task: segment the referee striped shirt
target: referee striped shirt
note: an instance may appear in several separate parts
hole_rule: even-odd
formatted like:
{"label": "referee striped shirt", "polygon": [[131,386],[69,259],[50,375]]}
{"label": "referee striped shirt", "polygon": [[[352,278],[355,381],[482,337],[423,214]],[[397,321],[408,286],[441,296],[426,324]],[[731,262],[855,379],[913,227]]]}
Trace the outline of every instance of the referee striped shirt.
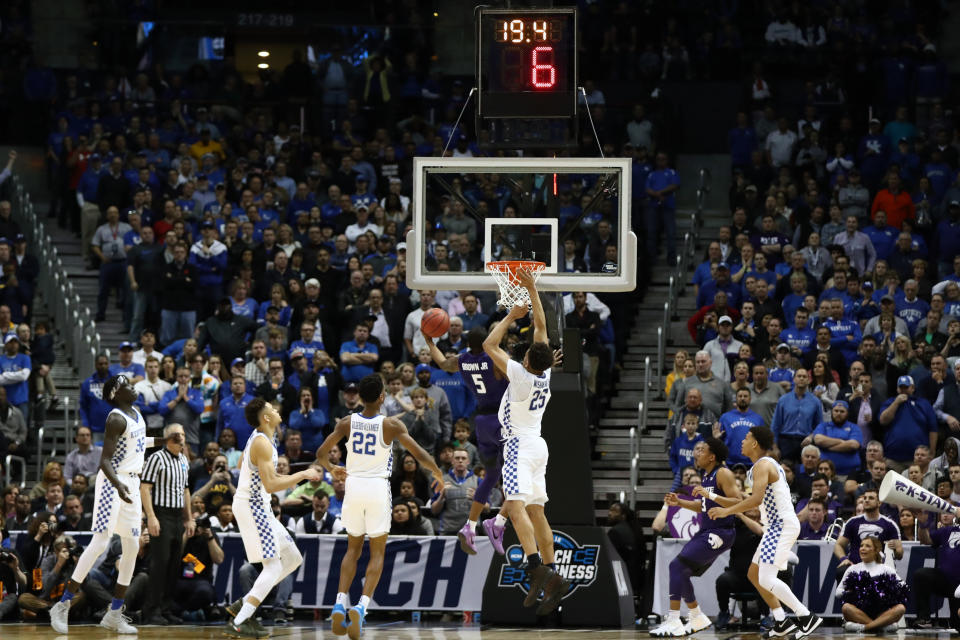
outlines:
{"label": "referee striped shirt", "polygon": [[166,508],[183,509],[184,490],[187,486],[188,476],[188,459],[183,453],[175,457],[167,448],[163,447],[149,456],[146,461],[141,477],[141,482],[152,484],[152,496],[154,508]]}

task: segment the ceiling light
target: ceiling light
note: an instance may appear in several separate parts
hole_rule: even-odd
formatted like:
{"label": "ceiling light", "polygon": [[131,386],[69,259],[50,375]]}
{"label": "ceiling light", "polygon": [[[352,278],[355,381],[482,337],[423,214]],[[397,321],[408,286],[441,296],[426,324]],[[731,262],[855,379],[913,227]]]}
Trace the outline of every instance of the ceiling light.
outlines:
{"label": "ceiling light", "polygon": [[258,51],[257,55],[262,58],[265,58],[270,56],[270,52],[266,50],[262,50]]}

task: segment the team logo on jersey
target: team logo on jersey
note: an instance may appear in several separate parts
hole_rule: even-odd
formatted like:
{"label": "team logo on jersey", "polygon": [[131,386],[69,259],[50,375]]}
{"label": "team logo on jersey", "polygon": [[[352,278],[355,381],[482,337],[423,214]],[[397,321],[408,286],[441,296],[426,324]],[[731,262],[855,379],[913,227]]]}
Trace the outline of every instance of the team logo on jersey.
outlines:
{"label": "team logo on jersey", "polygon": [[718,535],[714,533],[710,533],[708,536],[708,543],[713,550],[720,549],[723,545],[723,540]]}
{"label": "team logo on jersey", "polygon": [[[588,587],[596,580],[598,569],[599,545],[579,545],[572,537],[561,531],[554,530],[553,534],[555,550],[554,554],[557,573],[570,581],[569,591],[562,597],[566,598],[580,587]],[[518,587],[526,594],[529,590],[529,579],[522,547],[517,543],[506,550],[506,562],[502,565],[498,585],[505,588]]]}

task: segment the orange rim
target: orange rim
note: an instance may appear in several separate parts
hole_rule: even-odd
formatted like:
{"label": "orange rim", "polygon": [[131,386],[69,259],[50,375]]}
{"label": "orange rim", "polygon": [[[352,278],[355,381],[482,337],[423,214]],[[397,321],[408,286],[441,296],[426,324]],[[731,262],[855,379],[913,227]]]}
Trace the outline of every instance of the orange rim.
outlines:
{"label": "orange rim", "polygon": [[546,264],[538,261],[524,261],[494,261],[486,263],[487,268],[495,268],[505,266],[508,271],[513,275],[519,268],[526,267],[535,270],[541,270],[546,268]]}

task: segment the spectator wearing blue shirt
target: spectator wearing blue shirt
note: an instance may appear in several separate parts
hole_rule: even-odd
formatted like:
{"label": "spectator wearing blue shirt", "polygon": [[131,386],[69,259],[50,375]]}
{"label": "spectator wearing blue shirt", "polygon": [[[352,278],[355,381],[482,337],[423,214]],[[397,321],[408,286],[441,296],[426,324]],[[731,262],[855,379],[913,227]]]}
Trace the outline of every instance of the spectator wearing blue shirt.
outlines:
{"label": "spectator wearing blue shirt", "polygon": [[688,413],[684,416],[683,425],[683,431],[672,443],[669,453],[670,466],[674,474],[674,480],[670,491],[675,491],[681,484],[681,473],[683,468],[694,465],[693,450],[697,443],[704,441],[703,435],[699,433],[699,416],[695,413]]}
{"label": "spectator wearing blue shirt", "polygon": [[158,407],[158,412],[164,419],[166,425],[174,423],[180,424],[184,427],[185,439],[195,454],[199,454],[200,448],[200,417],[204,410],[203,389],[191,387],[191,371],[186,367],[179,367],[176,372],[176,380],[174,386],[163,395]]}
{"label": "spectator wearing blue shirt", "polygon": [[888,466],[901,474],[913,461],[915,448],[920,445],[928,445],[931,451],[935,451],[938,437],[938,427],[936,415],[930,403],[925,399],[915,395],[915,387],[913,378],[907,375],[898,377],[897,386],[898,395],[890,398],[881,406],[879,422],[886,430],[883,444]]}
{"label": "spectator wearing blue shirt", "polygon": [[90,248],[93,236],[98,226],[101,214],[98,202],[98,190],[100,179],[107,172],[103,166],[101,156],[97,153],[93,153],[90,157],[87,169],[81,176],[78,182],[77,189],[78,199],[81,205],[81,250],[84,259],[88,264],[92,263],[93,254]]}
{"label": "spectator wearing blue shirt", "polygon": [[235,316],[245,317],[251,320],[257,320],[258,306],[257,301],[252,298],[247,297],[249,292],[246,282],[238,279],[234,282],[232,293],[230,297],[231,308]]}
{"label": "spectator wearing blue shirt", "polygon": [[726,445],[729,451],[728,464],[751,464],[750,460],[741,453],[742,443],[746,435],[753,426],[765,426],[765,421],[760,415],[749,408],[751,403],[752,395],[750,389],[742,388],[736,391],[735,408],[721,415],[718,424],[714,428],[714,437],[722,440]]}
{"label": "spectator wearing blue shirt", "polygon": [[217,437],[223,428],[229,428],[233,430],[237,439],[237,448],[242,450],[245,446],[248,439],[252,433],[253,429],[247,422],[244,411],[246,406],[255,397],[247,392],[246,381],[241,374],[232,377],[230,384],[230,395],[220,401],[217,428]]}
{"label": "spectator wearing blue shirt", "polygon": [[28,381],[31,371],[31,361],[30,357],[20,352],[20,341],[16,334],[10,333],[4,339],[4,352],[0,357],[0,386],[5,387],[8,403],[17,407],[23,415],[25,424],[29,425],[29,390]]}
{"label": "spectator wearing blue shirt", "polygon": [[354,330],[354,340],[343,343],[340,350],[341,375],[344,382],[358,382],[363,378],[374,373],[375,367],[379,360],[379,350],[375,344],[368,342],[369,336],[369,327],[364,323],[357,323]]}
{"label": "spectator wearing blue shirt", "polygon": [[809,313],[806,308],[801,307],[796,309],[793,316],[795,325],[783,331],[780,335],[781,339],[799,356],[808,353],[815,347],[816,337],[815,331],[808,326],[809,320]]}
{"label": "spectator wearing blue shirt", "polygon": [[793,374],[794,389],[778,400],[770,426],[775,436],[781,452],[781,460],[799,460],[803,441],[812,434],[813,430],[822,420],[823,406],[820,399],[809,390],[810,376],[806,369],[799,369]]}
{"label": "spectator wearing blue shirt", "polygon": [[960,200],[951,200],[947,208],[948,216],[939,222],[936,229],[936,243],[940,276],[950,279],[956,279],[960,276],[953,275],[955,262],[960,255]]}
{"label": "spectator wearing blue shirt", "polygon": [[309,388],[301,388],[298,392],[298,398],[299,402],[298,409],[291,412],[289,418],[289,426],[291,431],[296,430],[301,433],[304,449],[310,451],[316,451],[322,443],[325,437],[325,432],[328,421],[327,413],[313,406],[313,395]]}
{"label": "spectator wearing blue shirt", "polygon": [[[433,367],[429,384],[435,385],[444,391],[449,402],[452,416],[454,422],[462,418],[470,418],[476,409],[477,404],[475,394],[464,384],[463,377],[459,371],[449,372]],[[447,348],[442,350],[446,358],[457,357],[460,352],[455,349]]]}
{"label": "spectator wearing blue shirt", "polygon": [[109,365],[109,376],[123,375],[127,376],[131,384],[135,384],[145,378],[145,371],[144,366],[133,361],[134,347],[133,343],[124,340],[119,347],[119,362]]}
{"label": "spectator wearing blue shirt", "polygon": [[217,239],[217,231],[212,221],[206,220],[200,224],[201,239],[194,243],[190,250],[188,263],[193,266],[196,276],[196,286],[197,306],[201,319],[206,319],[216,311],[216,307],[223,294],[224,275],[226,271],[229,253],[226,245]]}
{"label": "spectator wearing blue shirt", "polygon": [[907,324],[909,331],[909,336],[915,335],[917,331],[919,323],[926,318],[926,314],[931,309],[929,303],[919,298],[918,297],[919,286],[916,280],[910,279],[905,282],[903,288],[904,296],[896,301],[896,315],[904,320]]}
{"label": "spectator wearing blue shirt", "polygon": [[697,294],[696,305],[698,309],[702,308],[709,305],[714,302],[714,297],[718,291],[724,291],[727,295],[727,305],[736,308],[740,306],[741,294],[741,288],[730,280],[730,269],[727,263],[722,262],[717,265],[715,278],[706,282],[699,290]]}
{"label": "spectator wearing blue shirt", "polygon": [[713,241],[708,245],[707,254],[707,259],[699,265],[698,265],[692,278],[692,281],[695,286],[697,291],[707,282],[713,279],[712,270],[712,265],[722,262],[722,250],[719,242]]}
{"label": "spectator wearing blue shirt", "polygon": [[737,112],[737,125],[728,132],[728,147],[733,168],[747,169],[751,163],[751,154],[757,147],[757,136],[755,130],[750,124],[746,112]]}
{"label": "spectator wearing blue shirt", "polygon": [[106,419],[113,406],[102,398],[102,387],[110,377],[109,371],[110,363],[107,355],[99,355],[95,362],[95,372],[81,384],[78,409],[81,426],[89,427],[94,434],[94,442],[102,442]]}
{"label": "spectator wearing blue shirt", "polygon": [[463,296],[462,301],[465,311],[457,316],[463,321],[463,331],[468,332],[476,327],[485,328],[489,320],[489,316],[483,313],[478,310],[478,299],[473,293]]}
{"label": "spectator wearing blue shirt", "polygon": [[899,234],[899,230],[887,224],[887,213],[881,209],[874,214],[874,224],[863,228],[862,232],[869,238],[874,248],[876,259],[888,260],[892,252]]}
{"label": "spectator wearing blue shirt", "polygon": [[315,339],[316,327],[312,322],[302,322],[300,329],[300,339],[293,341],[288,350],[291,362],[296,356],[296,351],[305,358],[309,370],[313,371],[313,366],[314,354],[319,350],[325,350],[323,342]]}
{"label": "spectator wearing blue shirt", "polygon": [[861,465],[860,452],[864,445],[862,432],[859,426],[848,421],[849,404],[843,400],[837,400],[832,404],[831,415],[832,420],[823,422],[816,427],[809,439],[804,441],[804,445],[811,443],[817,446],[821,451],[821,458],[833,462],[839,475],[847,475],[859,469]]}
{"label": "spectator wearing blue shirt", "polygon": [[666,237],[667,264],[674,264],[676,257],[676,208],[674,192],[680,187],[680,175],[673,169],[668,167],[668,159],[666,153],[660,152],[656,154],[655,169],[648,175],[646,183],[646,193],[649,198],[646,209],[646,229],[648,260],[653,263],[658,252],[659,233],[662,226]]}
{"label": "spectator wearing blue shirt", "polygon": [[930,160],[923,168],[923,175],[928,178],[933,195],[933,205],[939,205],[942,200],[944,195],[954,178],[955,173],[948,163],[944,162],[940,150],[934,147],[931,153]]}
{"label": "spectator wearing blue shirt", "polygon": [[847,319],[842,299],[836,298],[830,301],[830,317],[823,321],[822,325],[831,331],[831,347],[838,349],[843,354],[847,368],[856,359],[862,335],[859,323],[855,320]]}

